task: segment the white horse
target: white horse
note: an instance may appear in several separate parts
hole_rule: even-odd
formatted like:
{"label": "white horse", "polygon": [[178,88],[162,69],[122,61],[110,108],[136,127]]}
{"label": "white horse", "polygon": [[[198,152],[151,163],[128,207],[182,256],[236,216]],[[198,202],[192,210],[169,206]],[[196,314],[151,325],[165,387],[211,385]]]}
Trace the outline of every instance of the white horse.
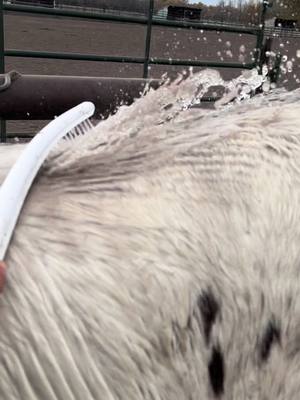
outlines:
{"label": "white horse", "polygon": [[[81,137],[60,144],[48,159],[29,194],[11,243],[6,261],[9,268],[6,286],[0,298],[0,399],[7,400],[215,400],[298,400],[300,390],[300,92],[250,100],[243,104],[205,114],[195,111],[168,122],[177,105],[166,102],[179,88],[172,86],[157,93],[151,93]],[[22,145],[0,146],[0,176],[2,180],[22,149]]]}

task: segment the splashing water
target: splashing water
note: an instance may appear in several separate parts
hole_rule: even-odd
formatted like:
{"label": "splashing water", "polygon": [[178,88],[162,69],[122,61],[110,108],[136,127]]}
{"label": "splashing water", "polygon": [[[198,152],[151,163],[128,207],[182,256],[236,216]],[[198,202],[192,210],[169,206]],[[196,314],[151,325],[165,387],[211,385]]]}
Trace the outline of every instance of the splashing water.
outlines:
{"label": "splashing water", "polygon": [[[146,87],[144,93],[130,106],[122,105],[116,114],[103,121],[94,129],[89,128],[89,141],[82,135],[76,136],[75,142],[81,141],[80,146],[67,143],[60,148],[62,152],[73,154],[69,157],[65,157],[65,160],[84,156],[85,152],[89,154],[103,144],[112,144],[121,143],[128,137],[142,136],[144,132],[151,130],[154,132],[158,130],[162,131],[161,126],[165,125],[164,133],[170,135],[176,124],[187,123],[194,119],[198,120],[217,109],[231,108],[235,104],[251,98],[257,89],[262,87],[262,96],[271,89],[266,76],[267,71],[263,69],[263,74],[259,75],[257,70],[244,71],[239,77],[230,81],[225,81],[218,71],[209,69],[196,73],[191,70],[185,71],[172,81],[164,75],[161,87],[156,90]],[[203,98],[208,91],[217,87],[223,89],[224,95],[214,104],[213,109],[199,108]],[[97,133],[101,130],[101,139]]]}
{"label": "splashing water", "polygon": [[128,106],[122,106],[116,115],[103,122],[103,127],[107,128],[116,121],[124,123],[124,131],[131,127],[136,115],[143,116],[141,124],[137,124],[136,129],[140,130],[145,123],[150,123],[154,125],[159,125],[174,121],[184,112],[201,103],[203,98],[210,88],[217,87],[223,88],[225,92],[220,101],[215,104],[217,108],[234,100],[237,102],[250,98],[255,91],[267,81],[267,71],[264,67],[262,75],[259,75],[257,70],[245,71],[237,78],[226,82],[221,76],[219,72],[214,70],[205,70],[195,74],[190,70],[186,78],[187,73],[180,74],[177,79],[172,82],[166,77],[164,83],[157,91],[146,88],[145,93],[147,95],[135,101],[134,105]]}

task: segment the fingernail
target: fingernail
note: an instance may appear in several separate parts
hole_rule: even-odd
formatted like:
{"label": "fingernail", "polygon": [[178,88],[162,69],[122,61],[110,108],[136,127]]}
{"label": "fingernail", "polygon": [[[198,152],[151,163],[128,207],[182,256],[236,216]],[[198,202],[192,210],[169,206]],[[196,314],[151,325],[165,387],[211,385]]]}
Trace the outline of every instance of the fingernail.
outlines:
{"label": "fingernail", "polygon": [[7,268],[5,263],[2,261],[0,261],[0,293],[2,293],[3,292],[6,280],[6,272]]}

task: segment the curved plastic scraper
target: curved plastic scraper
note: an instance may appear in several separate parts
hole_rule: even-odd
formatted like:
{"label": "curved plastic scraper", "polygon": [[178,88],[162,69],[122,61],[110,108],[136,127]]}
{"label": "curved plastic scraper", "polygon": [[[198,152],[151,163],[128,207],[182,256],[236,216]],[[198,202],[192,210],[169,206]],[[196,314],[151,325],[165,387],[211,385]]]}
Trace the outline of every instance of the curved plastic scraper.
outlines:
{"label": "curved plastic scraper", "polygon": [[24,202],[28,192],[36,175],[49,153],[61,138],[62,138],[84,121],[92,116],[95,110],[95,106],[90,102],[84,102],[69,110],[52,121],[35,136],[27,146],[9,172],[0,189],[0,292],[3,287],[5,280],[5,275],[6,267],[4,262],[4,258]]}

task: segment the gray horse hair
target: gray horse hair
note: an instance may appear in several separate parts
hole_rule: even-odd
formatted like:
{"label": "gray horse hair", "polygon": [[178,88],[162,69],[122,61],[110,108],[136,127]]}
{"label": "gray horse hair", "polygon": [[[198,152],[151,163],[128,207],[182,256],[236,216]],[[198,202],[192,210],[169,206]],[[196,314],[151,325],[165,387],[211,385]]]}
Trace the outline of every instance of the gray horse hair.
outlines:
{"label": "gray horse hair", "polygon": [[[6,260],[9,268],[6,288],[0,298],[0,398],[4,400],[265,400],[298,400],[300,391],[300,92],[263,96],[219,110],[179,113],[179,105],[167,103],[180,89],[172,86],[153,92],[77,138],[61,142],[48,158],[30,192],[15,231]],[[22,145],[0,146],[0,178],[1,182],[22,149]]]}

